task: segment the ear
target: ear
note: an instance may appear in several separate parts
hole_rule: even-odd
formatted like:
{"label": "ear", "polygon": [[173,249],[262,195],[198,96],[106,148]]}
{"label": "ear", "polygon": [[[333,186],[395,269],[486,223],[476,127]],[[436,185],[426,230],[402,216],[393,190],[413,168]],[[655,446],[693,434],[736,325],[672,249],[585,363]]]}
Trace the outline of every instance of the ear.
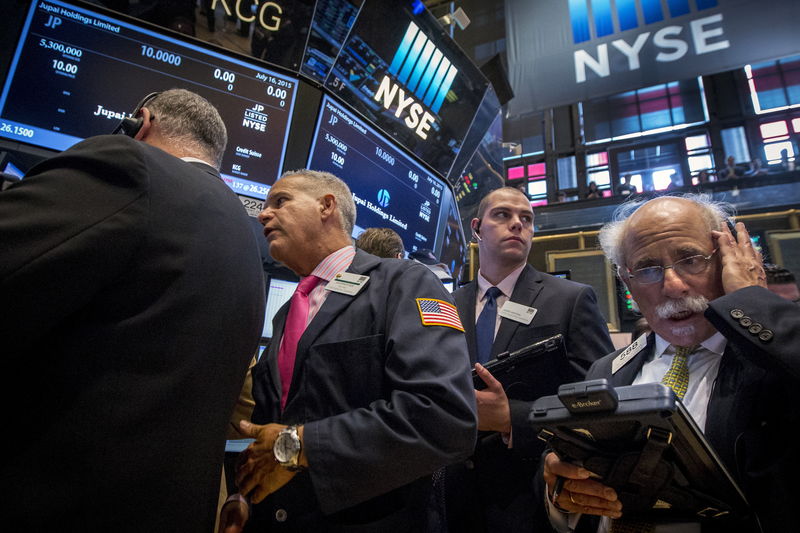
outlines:
{"label": "ear", "polygon": [[332,194],[326,194],[319,198],[319,207],[321,215],[322,220],[326,220],[336,213],[336,197]]}
{"label": "ear", "polygon": [[142,107],[137,114],[137,116],[142,118],[142,125],[137,133],[134,138],[134,139],[142,141],[151,133],[152,121],[152,115],[149,109],[145,107]]}
{"label": "ear", "polygon": [[481,222],[479,218],[473,218],[470,225],[473,232],[478,233],[479,233],[480,227],[480,222]]}

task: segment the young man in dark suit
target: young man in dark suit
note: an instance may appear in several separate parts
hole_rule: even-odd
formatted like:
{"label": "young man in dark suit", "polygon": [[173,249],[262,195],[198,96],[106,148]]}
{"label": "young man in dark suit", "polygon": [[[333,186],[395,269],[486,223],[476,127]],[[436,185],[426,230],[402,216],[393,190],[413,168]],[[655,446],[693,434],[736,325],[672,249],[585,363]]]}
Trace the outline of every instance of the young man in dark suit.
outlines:
{"label": "young man in dark suit", "polygon": [[264,310],[263,272],[254,235],[242,205],[216,172],[226,143],[226,129],[213,105],[186,90],[169,90],[151,98],[131,119],[130,135],[107,135],[88,139],[33,168],[24,179],[0,193],[0,339],[3,355],[17,370],[6,369],[0,389],[6,422],[20,439],[0,463],[0,490],[6,527],[22,531],[210,531],[214,523],[228,420],[259,338]]}
{"label": "young man in dark suit", "polygon": [[[478,242],[480,265],[477,279],[456,291],[455,299],[466,333],[471,361],[489,386],[476,394],[478,404],[480,437],[473,455],[467,462],[447,467],[445,496],[447,521],[451,532],[490,531],[506,532],[531,531],[534,515],[541,503],[534,500],[531,489],[542,449],[539,445],[515,446],[506,437],[525,430],[526,412],[516,419],[514,405],[525,403],[507,399],[502,388],[481,365],[504,351],[514,351],[556,334],[563,334],[572,371],[570,376],[562,376],[556,369],[539,377],[542,385],[555,391],[560,383],[580,380],[591,363],[613,348],[605,321],[599,310],[593,290],[588,286],[539,272],[526,263],[534,235],[533,214],[529,200],[517,189],[506,187],[491,192],[480,203],[476,218],[472,222],[474,237]],[[488,337],[479,334],[486,316],[487,306],[494,306],[493,315],[488,321]],[[534,317],[529,323],[519,320],[520,314]],[[525,312],[515,314],[506,312],[513,308]]]}
{"label": "young man in dark suit", "polygon": [[[617,266],[620,279],[627,285],[653,332],[629,350],[614,352],[593,364],[586,379],[606,378],[615,386],[661,381],[679,367],[685,368],[686,381],[676,392],[749,500],[761,527],[753,520],[705,526],[702,531],[772,532],[796,530],[796,503],[800,498],[797,480],[800,476],[800,459],[792,429],[800,425],[800,411],[793,407],[800,382],[800,358],[796,357],[800,334],[800,310],[796,304],[768,291],[761,255],[755,250],[743,223],[736,223],[737,237],[733,236],[725,222],[730,213],[704,196],[661,197],[622,207],[613,220],[601,230],[600,239],[607,256]],[[626,517],[614,490],[591,478],[586,470],[559,460],[553,453],[545,459],[544,476],[550,498],[558,475],[566,480],[554,504],[566,512],[561,513],[550,503],[552,521],[563,531],[598,531],[597,521],[585,516],[576,523],[577,514],[604,516],[602,527],[615,532],[617,525],[608,520]],[[698,524],[670,524],[669,532],[698,531]],[[680,355],[685,346],[690,355]]]}
{"label": "young man in dark suit", "polygon": [[345,183],[329,173],[301,170],[287,173],[270,189],[265,208],[259,216],[273,256],[301,277],[297,292],[273,320],[275,336],[253,371],[254,424],[242,423],[242,433],[257,440],[243,452],[237,477],[238,489],[254,503],[251,512],[238,494],[222,509],[221,525],[235,532],[248,514],[247,531],[295,531],[424,532],[433,471],[467,456],[475,443],[476,416],[466,344],[455,307],[438,278],[424,264],[396,259],[382,259],[354,248],[351,237],[356,215],[351,192]]}

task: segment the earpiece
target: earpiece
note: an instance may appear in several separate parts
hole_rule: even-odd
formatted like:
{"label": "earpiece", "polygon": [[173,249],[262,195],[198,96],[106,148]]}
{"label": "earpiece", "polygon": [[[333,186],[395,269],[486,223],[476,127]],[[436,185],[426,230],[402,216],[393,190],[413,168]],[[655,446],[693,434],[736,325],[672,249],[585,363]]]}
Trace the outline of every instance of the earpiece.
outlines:
{"label": "earpiece", "polygon": [[482,240],[479,234],[481,221],[479,220],[478,220],[475,225],[476,226],[472,228],[472,236],[479,242],[483,241]]}
{"label": "earpiece", "polygon": [[129,117],[123,118],[111,134],[123,134],[133,138],[140,130],[143,124],[143,118],[138,116],[137,116],[143,107],[150,101],[160,94],[160,92],[152,92],[144,97],[137,105]]}

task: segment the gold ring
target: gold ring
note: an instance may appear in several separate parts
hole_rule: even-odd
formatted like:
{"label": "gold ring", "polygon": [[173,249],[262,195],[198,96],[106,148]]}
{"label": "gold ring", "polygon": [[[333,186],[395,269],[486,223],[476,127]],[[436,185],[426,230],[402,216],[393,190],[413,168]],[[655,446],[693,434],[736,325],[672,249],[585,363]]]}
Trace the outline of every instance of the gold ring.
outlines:
{"label": "gold ring", "polygon": [[573,494],[570,490],[569,494],[569,498],[571,502],[575,505],[579,505],[573,498]]}

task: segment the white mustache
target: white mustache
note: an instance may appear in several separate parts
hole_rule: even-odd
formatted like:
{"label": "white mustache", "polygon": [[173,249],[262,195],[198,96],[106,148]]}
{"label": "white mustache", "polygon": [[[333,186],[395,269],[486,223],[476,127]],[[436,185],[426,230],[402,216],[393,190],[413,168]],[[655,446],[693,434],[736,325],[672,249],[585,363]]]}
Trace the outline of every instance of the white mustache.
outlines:
{"label": "white mustache", "polygon": [[655,312],[658,317],[664,319],[668,319],[672,316],[687,311],[695,313],[703,312],[708,306],[708,299],[702,296],[687,296],[682,298],[669,300],[656,306]]}

